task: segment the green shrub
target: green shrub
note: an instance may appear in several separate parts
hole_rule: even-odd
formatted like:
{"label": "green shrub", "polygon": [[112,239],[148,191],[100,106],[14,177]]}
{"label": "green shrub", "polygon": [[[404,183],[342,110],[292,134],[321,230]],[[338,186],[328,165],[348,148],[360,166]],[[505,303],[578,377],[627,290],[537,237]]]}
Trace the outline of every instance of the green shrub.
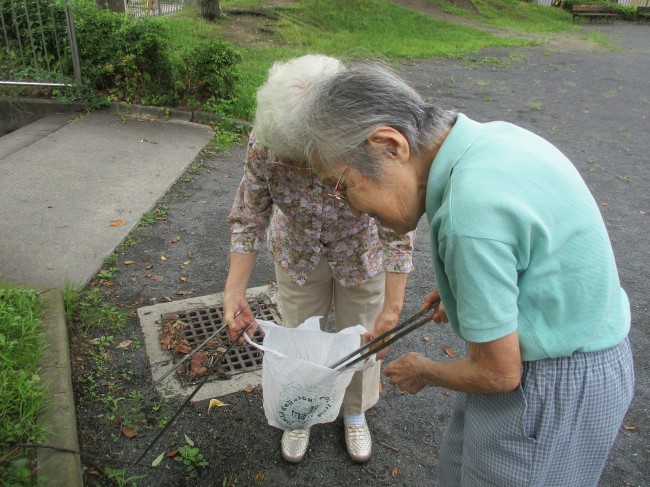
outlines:
{"label": "green shrub", "polygon": [[147,17],[135,19],[126,14],[119,14],[99,8],[94,3],[84,0],[76,4],[74,11],[81,66],[85,85],[114,99],[127,102],[140,102],[169,91],[172,85],[172,69],[167,53],[167,32],[163,25]]}
{"label": "green shrub", "polygon": [[637,19],[636,11],[636,7],[632,6],[615,4],[613,6],[613,12],[618,14],[620,20],[625,20],[632,21]]}
{"label": "green shrub", "polygon": [[229,44],[219,40],[213,39],[203,41],[180,53],[177,69],[177,81],[176,86],[178,99],[186,104],[192,105],[198,102],[204,102],[211,99],[216,100],[230,99],[234,95],[237,84],[240,80],[240,75],[237,66],[241,61],[241,57],[235,49]]}

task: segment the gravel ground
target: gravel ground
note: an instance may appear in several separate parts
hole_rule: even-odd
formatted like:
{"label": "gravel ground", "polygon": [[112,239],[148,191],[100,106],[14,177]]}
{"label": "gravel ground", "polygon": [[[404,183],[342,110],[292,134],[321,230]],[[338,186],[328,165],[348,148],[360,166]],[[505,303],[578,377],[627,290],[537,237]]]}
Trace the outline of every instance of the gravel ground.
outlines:
{"label": "gravel ground", "polygon": [[[613,25],[585,25],[583,32],[602,34],[615,49],[602,48],[585,42],[563,43],[564,48],[545,47],[511,50],[489,50],[464,60],[425,60],[397,66],[422,94],[444,106],[454,108],[479,121],[504,120],[519,124],[556,144],[577,166],[599,204],[612,240],[623,285],[630,297],[633,323],[631,337],[636,359],[636,395],[603,474],[600,486],[650,486],[650,432],[644,428],[650,419],[650,372],[643,351],[650,348],[650,288],[647,279],[650,262],[650,164],[648,160],[650,123],[650,26],[618,22]],[[106,397],[124,397],[132,390],[143,390],[152,382],[135,309],[165,300],[185,299],[178,291],[198,296],[222,291],[227,272],[229,243],[226,219],[241,174],[244,151],[237,146],[224,155],[204,154],[203,163],[180,180],[160,202],[166,206],[166,219],[136,232],[137,243],[119,255],[119,272],[111,279],[114,286],[101,288],[109,300],[130,313],[126,330],[115,334],[114,341],[134,340],[128,349],[111,349],[108,364],[93,360],[83,339],[71,336],[80,443],[84,453],[126,461],[134,461],[155,435],[160,418],[169,417],[180,402],[174,399],[161,405],[153,398],[141,417],[133,419],[138,435],[130,440],[97,416],[108,412]],[[139,476],[138,485],[335,485],[339,486],[436,485],[438,446],[448,420],[455,393],[433,387],[414,396],[402,395],[385,380],[380,403],[367,414],[374,441],[374,455],[366,465],[352,464],[345,451],[341,420],[314,428],[307,458],[297,466],[282,462],[279,447],[280,431],[269,427],[262,411],[262,394],[240,392],[219,398],[230,405],[208,412],[205,400],[186,409],[146,458],[147,465],[161,452],[178,449],[188,434],[209,463],[195,479],[188,478],[180,464],[167,458],[156,468],[128,466],[126,477]],[[444,352],[445,346],[462,355],[465,347],[446,327],[430,324],[394,345],[388,360],[412,349],[436,360],[451,360]],[[424,219],[419,226],[414,270],[409,280],[403,317],[414,313],[433,284],[427,226]],[[106,485],[109,471],[104,460],[84,457],[86,485]],[[266,252],[260,255],[249,286],[266,285],[274,279],[271,259]],[[115,462],[111,467],[124,470],[125,465]]]}

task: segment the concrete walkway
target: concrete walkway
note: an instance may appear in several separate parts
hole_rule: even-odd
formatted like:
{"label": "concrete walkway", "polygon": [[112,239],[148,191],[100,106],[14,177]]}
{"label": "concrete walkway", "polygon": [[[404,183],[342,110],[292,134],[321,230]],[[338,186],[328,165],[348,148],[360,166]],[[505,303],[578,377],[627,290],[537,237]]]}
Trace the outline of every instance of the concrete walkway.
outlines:
{"label": "concrete walkway", "polygon": [[158,200],[193,161],[210,140],[214,132],[209,126],[181,121],[177,119],[163,120],[152,116],[130,117],[115,113],[114,109],[104,109],[61,123],[62,117],[49,117],[0,138],[0,280],[46,288],[61,288],[67,283],[82,286],[99,270],[104,260],[138,223],[142,215],[153,208]]}

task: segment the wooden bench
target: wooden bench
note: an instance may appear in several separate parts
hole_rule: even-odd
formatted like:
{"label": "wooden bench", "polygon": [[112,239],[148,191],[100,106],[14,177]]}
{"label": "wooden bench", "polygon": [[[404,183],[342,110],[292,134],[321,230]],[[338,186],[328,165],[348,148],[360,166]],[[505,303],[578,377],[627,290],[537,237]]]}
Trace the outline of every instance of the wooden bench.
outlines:
{"label": "wooden bench", "polygon": [[644,21],[650,21],[650,7],[646,6],[647,7],[637,7],[637,23],[640,23],[639,24]]}
{"label": "wooden bench", "polygon": [[579,19],[583,17],[588,18],[590,22],[597,21],[602,18],[607,22],[614,21],[618,14],[613,13],[613,9],[611,6],[599,5],[575,5],[572,7],[573,23],[577,22],[575,18]]}

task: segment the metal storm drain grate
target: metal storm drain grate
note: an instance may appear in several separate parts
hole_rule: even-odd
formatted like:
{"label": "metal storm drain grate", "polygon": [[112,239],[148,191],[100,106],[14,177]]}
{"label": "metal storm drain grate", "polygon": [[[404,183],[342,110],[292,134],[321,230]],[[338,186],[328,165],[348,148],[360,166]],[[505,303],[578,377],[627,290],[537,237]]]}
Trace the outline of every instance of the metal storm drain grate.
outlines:
{"label": "metal storm drain grate", "polygon": [[[161,315],[162,322],[160,341],[163,345],[167,344],[176,362],[181,360],[223,325],[223,307],[218,305],[212,307],[172,312]],[[222,329],[214,339],[209,342],[186,363],[177,370],[177,374],[183,386],[198,382],[205,377],[201,374],[211,366],[214,361],[219,359],[230,343],[226,330]],[[246,343],[242,346],[233,348],[222,361],[217,371],[211,375],[209,379],[228,379],[234,375],[260,369],[262,364],[263,352]],[[275,305],[263,297],[250,299],[249,304],[256,318],[275,322],[281,325],[281,320]],[[258,328],[252,338],[253,342],[262,344],[264,333]]]}

